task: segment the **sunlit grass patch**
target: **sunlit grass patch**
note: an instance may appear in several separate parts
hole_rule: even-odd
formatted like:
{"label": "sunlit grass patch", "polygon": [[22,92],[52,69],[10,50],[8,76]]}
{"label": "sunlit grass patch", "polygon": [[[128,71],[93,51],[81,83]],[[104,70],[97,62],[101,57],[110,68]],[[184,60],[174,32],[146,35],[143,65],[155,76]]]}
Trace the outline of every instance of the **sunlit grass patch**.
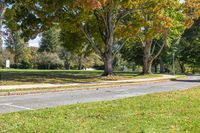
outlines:
{"label": "sunlit grass patch", "polygon": [[57,132],[80,133],[122,133],[141,132],[145,132],[149,133],[154,132],[158,133],[165,132],[170,132],[174,129],[175,132],[183,132],[198,133],[200,130],[200,88],[189,89],[191,90],[154,94],[148,95],[106,102],[99,102],[84,104],[80,104],[39,110],[37,111],[30,111],[0,115],[0,132],[7,132],[11,133],[22,132]]}

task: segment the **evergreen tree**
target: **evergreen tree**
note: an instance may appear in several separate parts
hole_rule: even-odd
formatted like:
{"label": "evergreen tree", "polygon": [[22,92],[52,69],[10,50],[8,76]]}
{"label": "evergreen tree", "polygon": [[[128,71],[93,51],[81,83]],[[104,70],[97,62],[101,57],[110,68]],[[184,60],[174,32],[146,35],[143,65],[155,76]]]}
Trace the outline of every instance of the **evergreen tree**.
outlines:
{"label": "evergreen tree", "polygon": [[40,44],[40,48],[37,50],[40,52],[48,52],[52,53],[56,52],[58,44],[59,45],[60,45],[59,36],[60,30],[59,30],[55,28],[51,28],[51,29],[45,32],[43,32],[42,37]]}

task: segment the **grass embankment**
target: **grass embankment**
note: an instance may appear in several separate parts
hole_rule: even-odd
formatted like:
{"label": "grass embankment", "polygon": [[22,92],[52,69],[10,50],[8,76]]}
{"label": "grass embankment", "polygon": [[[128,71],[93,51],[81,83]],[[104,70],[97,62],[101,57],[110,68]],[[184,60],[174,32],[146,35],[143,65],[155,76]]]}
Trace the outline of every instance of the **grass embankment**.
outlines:
{"label": "grass embankment", "polygon": [[115,72],[115,75],[117,76],[106,78],[101,76],[101,73],[102,75],[103,71],[78,71],[58,70],[19,70],[12,69],[8,70],[0,70],[0,85],[11,85],[30,84],[50,83],[54,84],[71,83],[78,83],[91,82],[95,82],[109,80],[121,80],[126,79],[145,78],[160,77],[162,76],[158,74],[154,75],[150,75],[142,76],[137,73],[131,72]]}
{"label": "grass embankment", "polygon": [[200,87],[190,90],[156,94],[137,97],[130,98],[126,99],[106,102],[101,102],[84,104],[80,104],[40,110],[36,111],[31,111],[1,115],[0,116],[0,132],[5,132],[14,133],[21,132],[19,133],[32,132],[56,132],[63,133],[61,132],[74,133],[131,133],[135,132],[160,133],[171,133],[173,128],[176,133],[190,132],[191,133],[198,133],[200,130]]}

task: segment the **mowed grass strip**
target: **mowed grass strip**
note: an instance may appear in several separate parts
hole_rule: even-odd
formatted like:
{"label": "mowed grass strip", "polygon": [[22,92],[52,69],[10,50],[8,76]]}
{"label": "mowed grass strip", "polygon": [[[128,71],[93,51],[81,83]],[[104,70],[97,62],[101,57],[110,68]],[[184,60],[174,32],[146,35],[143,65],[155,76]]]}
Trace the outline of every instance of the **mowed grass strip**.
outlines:
{"label": "mowed grass strip", "polygon": [[68,70],[19,70],[11,69],[7,69],[5,70],[0,70],[0,85],[13,85],[28,84],[32,84],[49,83],[54,84],[73,83],[78,83],[93,82],[97,82],[111,80],[122,80],[140,78],[145,78],[160,77],[163,75],[156,74],[152,75],[148,75],[142,76],[135,72],[115,72],[115,76],[113,77],[103,77],[101,76],[103,72],[104,71],[97,71],[99,70],[93,71],[88,71]]}
{"label": "mowed grass strip", "polygon": [[44,109],[36,111],[30,111],[15,113],[0,115],[0,132],[4,133],[14,133],[41,132],[50,133],[54,132],[61,133],[134,133],[140,132],[151,133],[171,133],[173,129],[177,133],[181,133],[185,132],[190,133],[200,133],[200,87],[190,90],[155,94],[135,97],[119,100],[91,103],[57,107],[55,108]]}

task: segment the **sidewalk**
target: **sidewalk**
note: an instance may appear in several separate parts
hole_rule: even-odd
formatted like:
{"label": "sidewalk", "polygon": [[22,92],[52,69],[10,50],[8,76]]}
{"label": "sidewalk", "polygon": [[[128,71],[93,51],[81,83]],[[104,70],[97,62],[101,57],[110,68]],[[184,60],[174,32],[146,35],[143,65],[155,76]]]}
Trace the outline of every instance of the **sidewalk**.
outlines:
{"label": "sidewalk", "polygon": [[48,88],[65,87],[76,87],[84,85],[84,86],[89,85],[111,85],[116,83],[120,84],[118,83],[142,83],[149,82],[164,80],[168,80],[176,78],[176,76],[168,75],[163,75],[162,77],[156,78],[139,79],[125,80],[112,81],[96,82],[80,83],[75,83],[59,84],[37,84],[21,85],[12,85],[0,86],[0,90],[9,90],[26,89],[33,89]]}

